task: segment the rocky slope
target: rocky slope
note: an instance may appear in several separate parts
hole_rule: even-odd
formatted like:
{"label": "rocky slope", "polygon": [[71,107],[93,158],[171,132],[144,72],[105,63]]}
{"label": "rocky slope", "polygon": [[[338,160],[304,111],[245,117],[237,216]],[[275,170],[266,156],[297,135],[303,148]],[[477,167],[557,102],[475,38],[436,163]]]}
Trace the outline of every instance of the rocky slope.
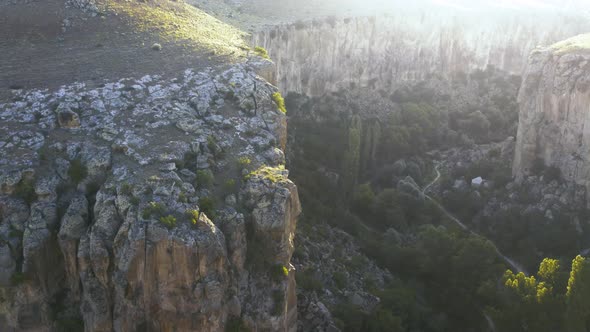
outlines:
{"label": "rocky slope", "polygon": [[565,179],[590,188],[590,164],[588,158],[590,150],[590,136],[587,129],[590,125],[590,111],[588,107],[590,103],[590,35],[580,35],[549,47],[537,49],[531,54],[519,95],[520,116],[513,168],[513,173],[519,180],[541,166],[552,166],[558,168]]}
{"label": "rocky slope", "polygon": [[0,106],[0,331],[52,331],[73,330],[98,331],[221,331],[227,326],[246,326],[253,330],[293,331],[296,327],[297,310],[293,269],[290,263],[297,215],[301,209],[296,188],[283,169],[287,119],[271,98],[276,89],[257,75],[266,65],[259,60],[230,66],[185,71],[170,80],[155,75],[124,79],[93,88],[80,84],[67,85],[55,92],[44,90],[13,90],[12,100]]}
{"label": "rocky slope", "polygon": [[[558,15],[499,13],[428,11],[408,14],[401,10],[389,16],[342,18],[331,17],[327,19],[268,27],[253,35],[253,43],[265,47],[277,64],[279,88],[284,92],[296,92],[318,97],[325,92],[356,86],[370,87],[376,89],[387,89],[402,81],[420,81],[433,76],[450,79],[459,77],[476,69],[485,69],[489,64],[513,74],[521,74],[529,52],[539,44],[550,44],[586,31],[590,28],[586,20]],[[538,28],[539,17],[543,17],[544,28]]]}

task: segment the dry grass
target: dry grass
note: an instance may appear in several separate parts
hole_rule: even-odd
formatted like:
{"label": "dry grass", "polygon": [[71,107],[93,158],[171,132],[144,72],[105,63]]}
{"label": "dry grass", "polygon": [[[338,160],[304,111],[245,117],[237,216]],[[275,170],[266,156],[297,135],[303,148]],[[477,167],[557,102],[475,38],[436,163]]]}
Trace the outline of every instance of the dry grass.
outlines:
{"label": "dry grass", "polygon": [[111,0],[106,7],[107,11],[129,18],[132,25],[140,32],[155,33],[168,42],[179,42],[198,49],[205,49],[213,51],[217,55],[230,55],[237,56],[244,55],[247,45],[244,39],[245,33],[230,25],[226,24],[198,9],[183,2],[146,3]]}
{"label": "dry grass", "polygon": [[552,50],[557,54],[564,54],[572,52],[581,51],[590,51],[590,34],[582,34],[577,36],[576,36],[563,41],[557,43],[551,46],[551,50]]}

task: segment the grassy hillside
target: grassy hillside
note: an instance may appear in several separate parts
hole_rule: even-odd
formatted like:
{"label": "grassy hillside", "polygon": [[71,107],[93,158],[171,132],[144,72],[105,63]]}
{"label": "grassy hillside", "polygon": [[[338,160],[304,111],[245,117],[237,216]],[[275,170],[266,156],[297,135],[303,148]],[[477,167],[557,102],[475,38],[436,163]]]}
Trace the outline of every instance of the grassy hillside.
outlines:
{"label": "grassy hillside", "polygon": [[104,81],[148,74],[160,74],[165,76],[189,68],[196,68],[238,61],[248,53],[243,32],[218,20],[192,5],[180,1],[158,0],[146,1],[98,0],[98,12],[85,13],[78,9],[66,7],[64,0],[47,0],[37,2],[0,5],[0,101],[10,97],[9,89],[30,88],[53,88],[76,81],[99,85]]}

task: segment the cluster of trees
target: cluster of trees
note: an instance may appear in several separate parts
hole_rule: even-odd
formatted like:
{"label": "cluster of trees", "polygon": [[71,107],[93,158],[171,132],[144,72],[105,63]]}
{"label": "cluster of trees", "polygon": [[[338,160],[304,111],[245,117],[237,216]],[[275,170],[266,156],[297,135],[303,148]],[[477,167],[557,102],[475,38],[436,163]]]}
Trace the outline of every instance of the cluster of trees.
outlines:
{"label": "cluster of trees", "polygon": [[[590,272],[589,263],[581,257],[574,259],[574,268],[568,273],[559,261],[545,259],[535,277],[507,272],[493,245],[483,238],[464,232],[447,219],[435,205],[417,195],[396,189],[392,170],[396,160],[413,158],[433,149],[502,140],[515,133],[517,120],[516,101],[519,80],[488,68],[454,83],[446,96],[424,84],[398,90],[392,94],[382,93],[392,107],[386,116],[366,117],[368,107],[341,93],[313,99],[287,97],[286,102],[290,112],[290,171],[297,184],[304,209],[300,222],[313,224],[327,222],[346,231],[357,238],[365,254],[397,276],[385,289],[370,289],[382,301],[371,313],[348,302],[330,309],[344,331],[483,331],[488,328],[483,311],[495,321],[499,331],[564,331],[564,325],[577,332],[587,331],[590,308]],[[550,228],[559,223],[543,223],[543,217],[524,215],[516,211],[509,211],[492,222],[481,222],[495,225],[496,243],[514,253],[528,267],[538,264],[540,252],[561,257],[573,257],[577,242],[570,226]],[[493,180],[500,189],[511,180],[510,167],[499,161],[498,150],[486,161],[461,170],[468,181],[477,175]],[[482,198],[457,193],[448,197],[444,204],[462,219],[470,220],[480,211]],[[453,89],[460,93],[473,92],[473,98],[456,102]],[[551,170],[543,169],[550,179],[558,177]],[[417,170],[415,180],[421,182],[419,175],[423,170]]]}
{"label": "cluster of trees", "polygon": [[[380,298],[381,302],[375,310],[369,313],[351,304],[339,305],[334,311],[335,317],[340,320],[344,331],[466,331],[470,329],[481,330],[485,327],[481,309],[495,301],[499,276],[506,269],[498,257],[492,244],[481,238],[441,226],[425,225],[416,230],[415,239],[408,241],[393,240],[390,235],[366,234],[362,235],[363,250],[380,265],[394,271],[398,279],[394,280],[383,290],[373,290],[374,294]],[[396,323],[390,327],[386,326],[392,322]]]}
{"label": "cluster of trees", "polygon": [[522,273],[515,274],[509,270],[504,274],[503,281],[504,286],[498,297],[497,306],[489,309],[500,331],[524,331],[547,332],[559,331],[570,332],[585,332],[590,331],[590,260],[581,256],[573,258],[569,272],[564,269],[562,262],[555,259],[546,258],[541,262],[536,276],[527,276]]}

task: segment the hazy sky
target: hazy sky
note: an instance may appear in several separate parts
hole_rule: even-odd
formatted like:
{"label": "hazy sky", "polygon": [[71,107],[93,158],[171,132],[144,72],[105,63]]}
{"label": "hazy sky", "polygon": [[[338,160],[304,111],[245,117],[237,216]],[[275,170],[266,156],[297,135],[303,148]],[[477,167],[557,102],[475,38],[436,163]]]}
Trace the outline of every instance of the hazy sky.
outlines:
{"label": "hazy sky", "polygon": [[551,10],[558,9],[573,9],[590,10],[590,0],[432,0],[433,3],[465,10],[479,9],[483,7],[489,7],[513,9],[524,9],[528,8],[535,9],[547,9]]}

